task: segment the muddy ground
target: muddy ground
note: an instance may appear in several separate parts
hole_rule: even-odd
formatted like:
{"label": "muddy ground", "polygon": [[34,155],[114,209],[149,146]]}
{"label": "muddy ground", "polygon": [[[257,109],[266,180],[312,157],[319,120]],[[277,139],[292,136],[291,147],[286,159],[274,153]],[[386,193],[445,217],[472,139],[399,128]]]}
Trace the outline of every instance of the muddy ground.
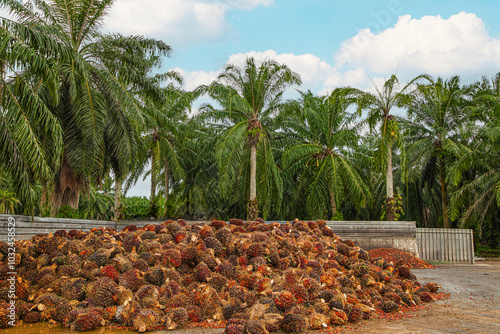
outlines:
{"label": "muddy ground", "polygon": [[[344,327],[339,332],[343,334],[361,334],[390,333],[407,334],[412,333],[427,334],[444,333],[495,334],[500,333],[500,261],[479,261],[474,265],[452,265],[440,266],[435,269],[429,269],[411,270],[422,284],[429,282],[436,282],[442,286],[442,290],[450,294],[449,299],[434,302],[426,309],[415,311],[403,316],[402,319],[393,320],[373,318],[369,320],[364,320],[358,324]],[[16,328],[11,328],[1,332],[8,334],[61,333],[70,333],[70,331],[59,326],[35,325],[22,325]],[[191,333],[198,334],[214,334],[222,333],[224,329],[194,329],[191,328],[167,332],[171,334]],[[123,331],[102,328],[94,332],[107,334],[123,332]],[[155,334],[167,333],[160,331]],[[131,331],[127,333],[135,333]]]}

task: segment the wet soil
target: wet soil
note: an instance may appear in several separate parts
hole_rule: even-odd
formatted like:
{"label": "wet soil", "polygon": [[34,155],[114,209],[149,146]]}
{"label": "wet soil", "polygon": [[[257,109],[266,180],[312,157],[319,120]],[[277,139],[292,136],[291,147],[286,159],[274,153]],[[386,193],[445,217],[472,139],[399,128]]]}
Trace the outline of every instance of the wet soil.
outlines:
{"label": "wet soil", "polygon": [[[426,334],[457,333],[478,334],[495,334],[500,333],[500,261],[479,261],[474,265],[447,265],[432,269],[411,270],[417,276],[420,283],[435,282],[442,286],[442,291],[449,293],[449,298],[431,303],[424,309],[405,314],[395,315],[401,319],[375,317],[369,320],[364,320],[357,324],[331,330],[337,333],[348,334],[362,334],[389,333],[408,334],[413,333]],[[26,324],[0,331],[7,334],[36,334],[71,333],[59,325],[30,325]],[[202,334],[214,334],[222,333],[224,329],[192,328],[188,328],[167,332],[173,334],[189,333]],[[89,333],[111,334],[118,333],[135,333],[132,331],[101,329]],[[165,331],[160,331],[155,333],[168,333]]]}

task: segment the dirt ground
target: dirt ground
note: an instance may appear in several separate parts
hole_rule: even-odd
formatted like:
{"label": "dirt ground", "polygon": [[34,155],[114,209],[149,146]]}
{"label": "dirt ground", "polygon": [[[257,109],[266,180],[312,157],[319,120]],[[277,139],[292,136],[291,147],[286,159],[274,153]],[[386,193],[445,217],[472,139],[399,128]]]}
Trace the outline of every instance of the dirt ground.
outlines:
{"label": "dirt ground", "polygon": [[358,333],[397,333],[401,334],[418,333],[424,334],[445,333],[490,334],[500,333],[500,261],[477,261],[475,265],[448,265],[433,269],[411,270],[417,276],[420,283],[435,282],[441,285],[444,292],[450,293],[450,298],[432,303],[430,308],[410,313],[416,316],[396,320],[378,319],[372,319],[363,322],[353,329],[344,329],[340,333],[345,334]]}
{"label": "dirt ground", "polygon": [[[373,318],[369,320],[364,320],[358,324],[339,328],[334,331],[344,334],[359,334],[392,333],[405,334],[416,333],[423,334],[452,333],[483,334],[495,334],[500,333],[500,261],[479,261],[474,265],[452,265],[440,266],[435,269],[429,269],[411,270],[417,276],[420,283],[435,282],[441,285],[443,291],[450,294],[450,298],[430,303],[428,308],[410,313],[400,319],[394,320]],[[14,334],[70,333],[59,325],[54,326],[40,325],[25,325],[17,328],[11,328],[2,332]],[[167,332],[171,334],[191,333],[198,334],[217,334],[222,333],[224,329],[197,329],[190,328]],[[101,328],[94,333],[102,334],[120,333],[124,331]],[[159,331],[155,334],[168,333],[165,331]],[[318,333],[311,330],[309,334]],[[132,331],[125,331],[129,333],[135,333]]]}

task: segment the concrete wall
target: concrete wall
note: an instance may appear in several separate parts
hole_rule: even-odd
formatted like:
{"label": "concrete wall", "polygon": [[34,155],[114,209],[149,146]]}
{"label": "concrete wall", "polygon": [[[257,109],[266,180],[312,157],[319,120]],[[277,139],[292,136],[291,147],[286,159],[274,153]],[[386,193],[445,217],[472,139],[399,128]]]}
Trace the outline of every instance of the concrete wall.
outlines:
{"label": "concrete wall", "polygon": [[357,245],[366,250],[381,248],[396,248],[410,253],[419,258],[419,251],[416,236],[416,222],[407,222],[397,221],[393,222],[387,221],[328,221],[326,225],[332,228],[333,232],[343,239],[351,240]]}

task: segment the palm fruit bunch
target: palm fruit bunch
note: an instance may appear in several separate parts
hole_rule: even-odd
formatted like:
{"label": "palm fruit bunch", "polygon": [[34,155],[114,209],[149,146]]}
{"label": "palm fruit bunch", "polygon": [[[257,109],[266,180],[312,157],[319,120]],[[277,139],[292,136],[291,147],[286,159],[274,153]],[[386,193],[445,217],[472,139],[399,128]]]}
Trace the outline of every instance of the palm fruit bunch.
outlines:
{"label": "palm fruit bunch", "polygon": [[[77,331],[89,331],[105,324],[126,326],[141,331],[182,328],[192,323],[223,320],[227,322],[225,333],[266,333],[280,331],[298,333],[311,329],[318,330],[363,321],[374,311],[397,312],[403,307],[433,301],[440,286],[434,282],[421,286],[411,272],[412,266],[399,259],[395,262],[369,253],[355,246],[352,241],[339,239],[323,221],[303,222],[297,220],[284,224],[267,224],[260,220],[252,223],[233,218],[227,223],[219,220],[206,224],[198,223],[190,225],[182,220],[140,227],[129,225],[121,231],[99,228],[86,232],[74,230],[67,232],[59,231],[54,235],[38,235],[29,240],[16,242],[17,295],[16,316],[24,322],[57,321]],[[6,313],[3,305],[8,305],[7,264],[3,244],[0,245],[0,314]]]}

